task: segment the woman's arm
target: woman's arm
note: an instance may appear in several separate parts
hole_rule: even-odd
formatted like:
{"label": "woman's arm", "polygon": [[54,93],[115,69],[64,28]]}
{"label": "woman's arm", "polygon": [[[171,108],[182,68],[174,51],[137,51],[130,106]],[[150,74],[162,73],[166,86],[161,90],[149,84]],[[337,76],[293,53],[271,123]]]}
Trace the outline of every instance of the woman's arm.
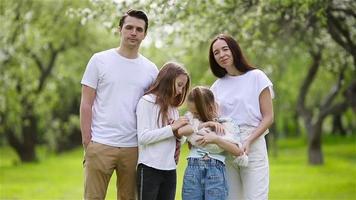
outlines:
{"label": "woman's arm", "polygon": [[244,151],[247,155],[248,154],[250,145],[259,137],[270,127],[273,122],[274,118],[273,108],[272,99],[270,91],[268,87],[266,87],[261,93],[259,97],[260,110],[262,115],[262,119],[260,124],[259,125],[255,130],[253,134],[250,135],[244,143],[243,145]]}

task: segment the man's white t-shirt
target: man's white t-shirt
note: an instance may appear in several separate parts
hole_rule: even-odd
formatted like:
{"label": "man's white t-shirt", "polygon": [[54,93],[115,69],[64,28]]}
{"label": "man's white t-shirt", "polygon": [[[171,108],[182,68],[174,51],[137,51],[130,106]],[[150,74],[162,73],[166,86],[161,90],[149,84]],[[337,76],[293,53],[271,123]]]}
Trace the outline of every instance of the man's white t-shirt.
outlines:
{"label": "man's white t-shirt", "polygon": [[232,119],[239,125],[248,125],[257,127],[260,123],[262,119],[262,115],[260,109],[259,98],[260,94],[264,89],[268,87],[270,91],[272,98],[274,98],[273,85],[269,78],[265,74],[265,73],[258,69],[254,69],[249,71],[244,74],[236,76],[231,76],[227,74],[222,78],[215,81],[211,88],[217,101],[219,105],[220,113],[222,117],[228,117]]}
{"label": "man's white t-shirt", "polygon": [[93,111],[91,128],[92,140],[99,143],[117,147],[137,147],[136,114],[136,106],[139,100],[150,85],[155,79],[158,73],[156,65],[140,54],[136,59],[129,59],[121,56],[114,48],[94,54],[87,65],[81,84],[88,86],[96,90],[96,95],[92,110]]}

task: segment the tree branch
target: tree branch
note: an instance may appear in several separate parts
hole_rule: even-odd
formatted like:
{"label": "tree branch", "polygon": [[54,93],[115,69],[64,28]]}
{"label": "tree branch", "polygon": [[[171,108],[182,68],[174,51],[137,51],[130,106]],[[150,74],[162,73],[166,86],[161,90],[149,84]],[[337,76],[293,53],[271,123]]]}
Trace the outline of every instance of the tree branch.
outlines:
{"label": "tree branch", "polygon": [[347,65],[345,64],[340,71],[339,76],[337,82],[331,89],[329,93],[321,105],[321,111],[325,109],[330,105],[331,105],[333,101],[339,92],[342,85],[342,81],[344,80],[344,73],[347,67]]}
{"label": "tree branch", "polygon": [[49,43],[49,47],[50,57],[49,64],[48,62],[47,66],[42,72],[40,76],[39,83],[37,90],[37,93],[41,92],[43,88],[45,82],[47,78],[50,74],[55,65],[55,62],[59,52],[65,50],[62,46],[58,49],[54,49],[54,48],[52,44],[53,43]]}
{"label": "tree branch", "polygon": [[[330,10],[330,8],[328,8],[326,12],[327,12],[327,25],[328,31],[333,39],[348,52],[354,57],[354,61],[356,61],[356,57],[355,59],[356,53],[356,45],[355,45],[350,37],[350,33],[349,31],[344,29],[337,19],[333,16]],[[341,37],[343,36],[345,39],[345,40]]]}
{"label": "tree branch", "polygon": [[330,10],[334,12],[342,12],[346,15],[352,16],[352,17],[356,18],[356,13],[352,11],[354,10],[350,9],[346,9],[338,8],[331,7]]}
{"label": "tree branch", "polygon": [[320,62],[322,58],[322,47],[318,47],[318,48],[317,52],[310,51],[310,54],[312,58],[312,63],[310,67],[307,75],[302,84],[297,101],[297,112],[307,121],[311,122],[312,115],[312,111],[306,107],[305,102],[306,97],[308,92],[311,85],[314,80],[320,65]]}

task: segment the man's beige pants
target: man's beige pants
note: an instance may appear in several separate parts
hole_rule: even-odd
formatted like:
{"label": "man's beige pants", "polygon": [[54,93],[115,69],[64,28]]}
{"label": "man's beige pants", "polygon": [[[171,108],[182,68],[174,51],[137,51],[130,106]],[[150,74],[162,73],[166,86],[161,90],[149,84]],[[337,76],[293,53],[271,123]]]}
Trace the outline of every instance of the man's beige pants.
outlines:
{"label": "man's beige pants", "polygon": [[117,179],[116,185],[117,187],[117,199],[124,200],[136,200],[136,168],[138,156],[138,151],[137,147],[114,147],[91,141],[85,150],[84,161],[84,200],[101,200],[105,199],[106,194],[109,182],[114,170],[116,171]]}

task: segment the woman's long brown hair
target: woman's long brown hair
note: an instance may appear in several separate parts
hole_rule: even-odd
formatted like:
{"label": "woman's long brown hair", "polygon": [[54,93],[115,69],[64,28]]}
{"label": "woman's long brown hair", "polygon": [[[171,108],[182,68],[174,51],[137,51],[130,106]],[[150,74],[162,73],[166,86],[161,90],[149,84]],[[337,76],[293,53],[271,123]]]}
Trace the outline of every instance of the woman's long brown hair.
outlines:
{"label": "woman's long brown hair", "polygon": [[[168,114],[168,110],[170,106],[177,107],[183,104],[185,100],[190,84],[190,79],[189,75],[183,66],[177,63],[173,62],[166,62],[160,70],[156,79],[152,84],[149,89],[145,94],[156,94],[156,102],[160,107],[159,115],[157,121],[157,125],[161,117],[162,126],[169,124]],[[187,82],[182,94],[176,95],[175,83],[176,79],[179,75],[185,75],[187,78]]]}
{"label": "woman's long brown hair", "polygon": [[197,86],[192,89],[188,96],[188,101],[194,103],[195,106],[200,119],[203,122],[212,121],[218,116],[216,103],[212,91],[208,88],[200,86]]}

